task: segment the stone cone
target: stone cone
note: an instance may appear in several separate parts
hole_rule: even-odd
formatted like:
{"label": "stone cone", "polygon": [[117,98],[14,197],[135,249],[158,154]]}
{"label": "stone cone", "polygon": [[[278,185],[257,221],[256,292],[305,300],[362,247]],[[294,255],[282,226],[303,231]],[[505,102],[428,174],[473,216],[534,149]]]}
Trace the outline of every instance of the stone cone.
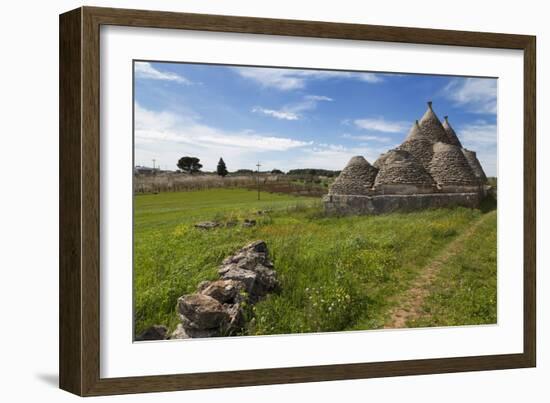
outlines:
{"label": "stone cone", "polygon": [[476,152],[468,150],[463,148],[462,151],[472,170],[474,174],[480,183],[481,184],[487,184],[487,178],[485,173],[478,159],[477,160]]}
{"label": "stone cone", "polygon": [[446,143],[448,137],[446,132],[438,118],[432,108],[432,103],[428,101],[428,108],[423,116],[419,122],[419,126],[424,136],[434,143],[441,142]]}
{"label": "stone cone", "polygon": [[331,186],[329,190],[329,194],[348,195],[366,195],[370,193],[374,183],[378,170],[374,167],[362,156],[356,156],[351,159]]}
{"label": "stone cone", "polygon": [[448,116],[444,116],[444,121],[442,125],[444,129],[447,136],[446,143],[458,146],[458,147],[462,147],[462,145],[456,134],[456,133],[450,124],[448,120]]}
{"label": "stone cone", "polygon": [[430,186],[436,185],[429,174],[419,162],[408,151],[395,149],[387,152],[377,160],[380,169],[375,181],[375,186],[401,184]]}
{"label": "stone cone", "polygon": [[397,149],[409,152],[417,161],[421,163],[425,170],[428,170],[429,164],[433,156],[433,142],[427,137],[423,133],[417,120],[413,125],[406,139]]}
{"label": "stone cone", "polygon": [[431,162],[429,171],[432,176],[439,185],[473,186],[479,183],[460,147],[453,145],[440,142],[434,145],[434,154]]}

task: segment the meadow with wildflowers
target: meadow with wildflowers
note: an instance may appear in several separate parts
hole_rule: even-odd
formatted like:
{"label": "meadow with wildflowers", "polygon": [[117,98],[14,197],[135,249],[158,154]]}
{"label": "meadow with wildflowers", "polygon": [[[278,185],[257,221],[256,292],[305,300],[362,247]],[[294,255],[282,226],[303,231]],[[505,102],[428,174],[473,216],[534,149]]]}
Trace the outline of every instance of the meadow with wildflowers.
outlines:
{"label": "meadow with wildflowers", "polygon": [[[398,295],[408,289],[423,267],[451,242],[486,214],[493,214],[469,238],[463,252],[451,259],[448,269],[439,274],[433,285],[433,292],[425,304],[426,317],[409,324],[413,326],[496,323],[496,212],[461,208],[429,210],[411,213],[399,213],[376,216],[325,216],[319,198],[263,193],[259,202],[256,192],[244,189],[214,189],[201,191],[152,194],[136,196],[134,206],[134,278],[135,334],[154,324],[164,324],[172,331],[178,323],[175,307],[178,296],[194,292],[199,281],[216,279],[217,268],[223,259],[250,241],[265,239],[281,285],[281,290],[247,309],[248,320],[243,334],[257,335],[377,329],[383,327]],[[255,219],[256,226],[223,226],[210,230],[201,230],[194,227],[196,221],[241,222],[245,219]]]}

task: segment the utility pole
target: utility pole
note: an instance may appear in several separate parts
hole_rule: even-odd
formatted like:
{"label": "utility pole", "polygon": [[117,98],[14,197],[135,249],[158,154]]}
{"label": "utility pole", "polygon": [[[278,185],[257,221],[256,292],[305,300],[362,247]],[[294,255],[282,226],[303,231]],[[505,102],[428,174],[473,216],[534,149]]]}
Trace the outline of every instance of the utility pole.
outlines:
{"label": "utility pole", "polygon": [[259,161],[258,162],[256,165],[257,167],[257,197],[259,201],[260,199],[260,171],[259,169],[261,165]]}

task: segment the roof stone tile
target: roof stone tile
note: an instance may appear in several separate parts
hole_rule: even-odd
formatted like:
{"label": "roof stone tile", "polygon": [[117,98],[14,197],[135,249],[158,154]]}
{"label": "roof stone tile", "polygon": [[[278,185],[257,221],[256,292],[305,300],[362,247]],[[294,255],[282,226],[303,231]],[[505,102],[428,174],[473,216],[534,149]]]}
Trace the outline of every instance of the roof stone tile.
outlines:
{"label": "roof stone tile", "polygon": [[435,183],[429,174],[424,168],[408,151],[395,149],[389,151],[381,156],[382,160],[377,160],[380,167],[378,174],[375,181],[375,187],[379,185],[400,184],[422,185],[431,186]]}
{"label": "roof stone tile", "polygon": [[450,185],[469,186],[478,184],[478,181],[471,169],[469,164],[460,147],[453,145],[440,142],[433,145],[434,154],[430,164],[429,171],[432,176],[439,185]]}
{"label": "roof stone tile", "polygon": [[331,186],[329,190],[329,194],[352,195],[364,195],[369,194],[374,184],[375,178],[378,172],[378,169],[374,167],[362,156],[356,156],[351,158],[346,166]]}

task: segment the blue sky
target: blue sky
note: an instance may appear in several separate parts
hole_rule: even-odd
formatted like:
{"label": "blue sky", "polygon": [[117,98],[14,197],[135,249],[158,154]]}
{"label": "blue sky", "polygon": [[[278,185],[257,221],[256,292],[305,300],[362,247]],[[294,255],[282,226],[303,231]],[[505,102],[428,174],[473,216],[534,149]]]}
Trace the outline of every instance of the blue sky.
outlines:
{"label": "blue sky", "polygon": [[164,169],[176,169],[177,159],[186,155],[199,157],[206,170],[213,170],[222,156],[229,170],[254,169],[259,160],[263,170],[303,168],[342,169],[353,155],[363,155],[371,163],[382,153],[397,146],[403,141],[415,119],[420,119],[427,107],[425,102],[432,99],[434,110],[441,120],[446,114],[464,146],[476,152],[488,176],[496,176],[496,144],[497,138],[496,117],[497,79],[422,75],[288,69],[157,62],[135,62],[135,164],[151,166],[153,158]]}

